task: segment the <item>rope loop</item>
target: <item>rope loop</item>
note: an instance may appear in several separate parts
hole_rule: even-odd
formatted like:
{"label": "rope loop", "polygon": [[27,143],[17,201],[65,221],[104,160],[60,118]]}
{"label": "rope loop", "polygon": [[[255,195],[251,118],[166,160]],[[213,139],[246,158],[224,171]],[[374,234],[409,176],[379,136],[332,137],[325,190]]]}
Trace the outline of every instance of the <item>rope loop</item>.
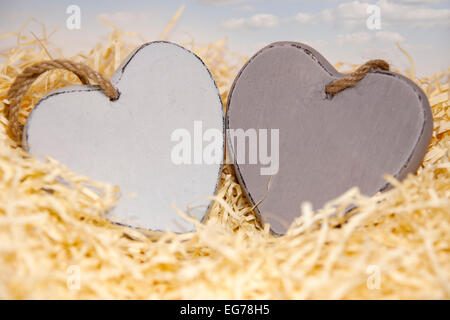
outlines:
{"label": "rope loop", "polygon": [[382,70],[389,71],[390,67],[386,61],[379,59],[371,60],[362,65],[356,70],[352,73],[348,75],[343,78],[337,80],[326,86],[325,92],[332,97],[338,93],[350,87],[354,86],[361,80],[365,77],[367,73],[373,70]]}
{"label": "rope loop", "polygon": [[23,131],[23,125],[19,124],[18,116],[22,100],[25,95],[35,80],[42,74],[48,71],[56,69],[64,69],[73,72],[80,80],[84,85],[93,84],[97,84],[106,96],[115,101],[119,95],[117,89],[113,86],[109,80],[99,73],[93,70],[88,66],[82,63],[73,62],[69,60],[58,59],[47,61],[39,62],[24,69],[22,73],[17,76],[10,88],[7,94],[7,98],[9,102],[5,109],[5,115],[9,122],[9,130],[14,140],[21,146]]}

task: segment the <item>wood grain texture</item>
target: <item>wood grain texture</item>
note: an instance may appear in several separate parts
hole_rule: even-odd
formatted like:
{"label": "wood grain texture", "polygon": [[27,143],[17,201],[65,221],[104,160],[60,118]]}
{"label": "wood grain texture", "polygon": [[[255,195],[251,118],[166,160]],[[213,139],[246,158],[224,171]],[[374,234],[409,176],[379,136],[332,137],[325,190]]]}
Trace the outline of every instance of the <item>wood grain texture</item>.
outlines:
{"label": "wood grain texture", "polygon": [[[271,179],[269,192],[267,188],[270,177],[261,175],[261,164],[235,164],[237,175],[253,205],[263,200],[256,209],[265,221],[270,223],[273,233],[284,233],[293,219],[301,214],[300,207],[302,202],[309,201],[317,209],[353,186],[358,186],[363,193],[370,196],[389,187],[382,175],[388,173],[401,180],[409,173],[415,172],[420,165],[432,135],[432,116],[426,95],[411,81],[400,75],[386,71],[372,71],[354,87],[345,90],[331,98],[325,94],[325,86],[343,76],[315,50],[301,43],[287,42],[277,42],[266,47],[253,56],[241,70],[235,80],[229,97],[226,118],[226,129],[279,129],[279,171]],[[231,154],[235,156],[235,151],[228,140]]]}

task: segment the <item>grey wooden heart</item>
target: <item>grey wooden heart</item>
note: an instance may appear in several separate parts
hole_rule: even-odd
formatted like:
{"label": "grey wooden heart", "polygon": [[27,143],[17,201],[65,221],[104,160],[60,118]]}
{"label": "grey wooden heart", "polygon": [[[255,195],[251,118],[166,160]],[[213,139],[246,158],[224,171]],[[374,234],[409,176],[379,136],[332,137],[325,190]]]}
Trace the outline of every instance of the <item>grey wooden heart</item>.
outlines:
{"label": "grey wooden heart", "polygon": [[[109,216],[113,221],[154,230],[170,230],[180,232],[192,230],[192,225],[181,218],[172,208],[172,203],[184,211],[191,200],[201,199],[193,204],[189,213],[200,219],[208,212],[210,201],[204,197],[214,195],[221,170],[224,148],[223,134],[224,130],[223,108],[217,87],[209,71],[200,59],[191,52],[177,45],[166,42],[152,42],[141,46],[126,58],[110,80],[120,93],[119,100],[111,101],[95,86],[78,86],[66,87],[49,94],[40,101],[31,113],[26,123],[23,145],[32,154],[39,157],[51,156],[75,172],[121,187],[122,197]],[[214,142],[218,145],[217,154],[218,163],[174,163],[172,153],[176,144],[173,133],[180,129],[194,137],[194,122],[200,123],[203,130],[213,129],[221,134]],[[136,197],[132,198],[127,196],[134,193]]]}
{"label": "grey wooden heart", "polygon": [[[398,74],[386,71],[375,71],[368,73],[354,88],[348,88],[332,97],[325,94],[325,87],[332,82],[343,77],[326,59],[313,49],[301,43],[287,42],[278,42],[264,48],[254,55],[240,71],[233,84],[228,102],[226,121],[227,131],[241,129],[248,133],[245,148],[247,159],[240,159],[236,152],[237,139],[229,133],[228,138],[238,178],[251,202],[257,204],[256,211],[268,222],[275,233],[284,233],[293,219],[301,214],[300,207],[303,201],[310,201],[316,209],[354,186],[358,186],[363,194],[372,195],[389,187],[382,175],[390,174],[401,180],[410,172],[415,172],[420,165],[432,135],[432,116],[427,98],[420,88],[408,79]],[[255,137],[248,130],[262,131],[260,129],[278,130],[280,147],[276,148],[276,139],[266,138],[273,143],[270,153],[278,152],[278,169],[269,176],[263,174],[268,165],[260,162],[249,163],[248,153],[252,153],[251,139]]]}

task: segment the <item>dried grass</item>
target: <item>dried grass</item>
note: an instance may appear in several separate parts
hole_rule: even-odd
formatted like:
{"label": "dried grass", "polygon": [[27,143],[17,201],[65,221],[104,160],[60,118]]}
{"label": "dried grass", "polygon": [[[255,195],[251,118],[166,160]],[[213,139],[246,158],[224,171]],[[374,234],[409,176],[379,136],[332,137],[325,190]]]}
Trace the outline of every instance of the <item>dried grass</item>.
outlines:
{"label": "dried grass", "polygon": [[[16,147],[6,133],[7,122],[2,112],[7,91],[17,74],[31,64],[49,58],[44,48],[50,46],[44,29],[42,39],[12,33],[3,36],[18,36],[17,46],[3,53],[4,61],[0,66],[0,239],[0,299],[69,298],[207,299],[212,298],[234,299],[373,298],[450,298],[450,147],[449,70],[427,78],[416,79],[413,66],[406,74],[425,90],[432,106],[435,124],[434,135],[424,162],[417,175],[411,175],[402,182],[386,177],[395,187],[389,191],[369,198],[352,189],[313,214],[309,204],[302,205],[303,215],[294,222],[286,236],[278,237],[270,236],[268,226],[260,226],[252,213],[230,166],[225,166],[211,217],[205,224],[196,223],[197,231],[189,234],[160,233],[143,233],[113,224],[104,219],[106,211],[115,201],[117,188],[79,176],[53,160],[39,162]],[[135,45],[136,34],[121,32],[115,28],[106,41],[97,45],[87,54],[80,54],[71,58],[85,63],[109,77]],[[214,75],[224,101],[233,78],[245,59],[226,50],[226,39],[204,46],[184,44],[202,57]],[[29,111],[44,94],[57,88],[79,82],[73,74],[59,70],[40,76],[24,100],[20,119],[24,122]],[[358,214],[344,216],[343,211],[351,202],[359,205]],[[84,181],[93,184],[104,192],[100,197],[84,187]],[[80,289],[73,289],[74,277],[79,269],[81,278]],[[380,277],[379,289],[372,287],[378,270]],[[58,176],[71,182],[71,187],[58,183]],[[339,216],[332,216],[332,205],[339,205]]]}

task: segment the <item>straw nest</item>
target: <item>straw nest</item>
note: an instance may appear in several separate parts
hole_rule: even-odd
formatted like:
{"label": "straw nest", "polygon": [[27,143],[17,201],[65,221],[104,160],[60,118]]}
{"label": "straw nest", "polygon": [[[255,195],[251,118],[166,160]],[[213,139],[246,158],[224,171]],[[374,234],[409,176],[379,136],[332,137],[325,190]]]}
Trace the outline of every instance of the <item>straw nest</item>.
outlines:
{"label": "straw nest", "polygon": [[[450,295],[450,120],[448,71],[437,73],[429,78],[416,78],[413,63],[410,70],[404,74],[417,83],[427,93],[434,116],[434,134],[423,164],[416,175],[411,175],[401,182],[385,176],[394,186],[392,190],[370,197],[360,194],[356,187],[314,212],[306,202],[299,211],[299,217],[291,226],[286,236],[272,237],[267,225],[262,226],[252,213],[230,166],[224,168],[210,219],[204,224],[194,221],[197,231],[185,234],[141,232],[109,223],[105,218],[108,210],[116,201],[117,188],[76,174],[52,159],[42,162],[31,157],[15,145],[6,133],[7,120],[3,115],[7,91],[15,77],[27,66],[49,58],[48,36],[43,28],[42,40],[18,32],[2,36],[17,36],[18,45],[3,53],[4,60],[0,69],[0,298],[20,299],[53,298],[223,299],[384,298],[427,298],[448,299]],[[70,58],[85,63],[107,76],[111,75],[119,64],[136,45],[137,35],[120,31],[114,28],[106,40],[98,44],[87,54],[80,54]],[[233,78],[246,59],[226,49],[226,39],[205,46],[183,43],[204,60],[214,76],[224,101]],[[42,76],[35,83],[23,101],[20,119],[24,123],[28,113],[43,95],[56,88],[79,83],[75,75],[57,69]],[[343,216],[343,210],[351,203],[358,204],[358,214]],[[86,181],[104,191],[100,196],[85,188]],[[58,176],[70,181],[71,186],[59,184]],[[332,215],[334,206],[339,206],[338,215]],[[176,209],[183,216],[182,208]]]}

